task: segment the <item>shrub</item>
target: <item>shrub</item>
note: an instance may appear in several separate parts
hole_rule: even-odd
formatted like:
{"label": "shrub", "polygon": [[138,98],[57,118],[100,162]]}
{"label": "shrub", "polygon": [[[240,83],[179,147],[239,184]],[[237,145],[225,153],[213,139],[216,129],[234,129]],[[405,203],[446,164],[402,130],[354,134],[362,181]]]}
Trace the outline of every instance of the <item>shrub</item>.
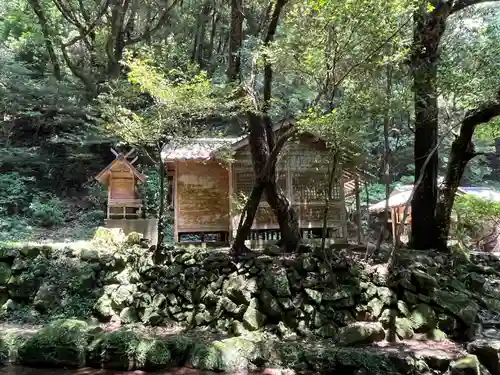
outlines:
{"label": "shrub", "polygon": [[456,234],[459,240],[463,242],[468,237],[475,241],[479,241],[482,237],[496,229],[499,223],[500,213],[500,203],[478,198],[471,195],[464,195],[456,197],[454,205],[454,210],[457,216]]}
{"label": "shrub", "polygon": [[34,198],[29,207],[29,211],[31,219],[33,220],[35,224],[44,227],[52,227],[58,225],[62,223],[64,219],[65,207],[62,201],[56,197],[53,196],[45,199],[38,197]]}
{"label": "shrub", "polygon": [[33,178],[21,176],[19,173],[15,172],[6,173],[0,174],[0,214],[16,214],[25,210],[31,198],[29,190],[29,183],[33,181]]}

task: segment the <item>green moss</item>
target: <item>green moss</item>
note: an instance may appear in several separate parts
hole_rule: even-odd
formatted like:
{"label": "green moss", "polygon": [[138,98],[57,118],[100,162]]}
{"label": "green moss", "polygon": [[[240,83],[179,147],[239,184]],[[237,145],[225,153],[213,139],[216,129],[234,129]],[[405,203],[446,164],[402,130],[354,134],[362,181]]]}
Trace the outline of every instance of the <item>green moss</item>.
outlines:
{"label": "green moss", "polygon": [[167,340],[154,337],[150,337],[130,330],[119,330],[112,332],[106,332],[95,336],[88,348],[88,362],[90,366],[118,370],[153,370],[168,367],[172,361],[172,357],[170,349],[170,344]]}
{"label": "green moss", "polygon": [[87,343],[87,333],[88,325],[83,321],[68,319],[61,319],[41,329],[32,337],[27,340],[19,349],[19,360],[22,364],[31,366],[72,367],[81,367],[85,365],[85,355]]}

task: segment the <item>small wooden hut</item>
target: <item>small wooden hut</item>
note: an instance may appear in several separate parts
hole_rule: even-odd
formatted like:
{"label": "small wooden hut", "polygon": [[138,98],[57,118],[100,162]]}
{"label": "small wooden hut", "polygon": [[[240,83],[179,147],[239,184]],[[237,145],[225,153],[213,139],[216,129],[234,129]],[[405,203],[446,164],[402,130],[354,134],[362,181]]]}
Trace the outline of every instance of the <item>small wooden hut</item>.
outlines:
{"label": "small wooden hut", "polygon": [[[172,203],[174,214],[174,238],[176,242],[228,242],[234,238],[239,223],[242,198],[248,197],[255,181],[255,175],[253,170],[248,137],[215,139],[205,138],[192,140],[186,144],[169,144],[161,153],[172,180]],[[277,164],[278,183],[298,215],[299,223],[303,237],[312,238],[321,235],[325,202],[327,168],[325,161],[329,154],[325,142],[312,134],[303,134],[296,140],[287,143]],[[329,205],[327,222],[329,238],[333,241],[347,241],[347,221],[345,203],[345,197],[355,193],[355,187],[359,185],[359,174],[356,168],[348,165],[348,160],[344,160],[337,179],[338,183],[333,188],[333,200]],[[279,240],[279,226],[270,207],[263,196],[248,240],[252,246]],[[276,127],[274,131],[279,132],[281,128]]]}
{"label": "small wooden hut", "polygon": [[124,155],[112,149],[111,150],[115,156],[114,160],[95,177],[96,180],[108,187],[107,214],[107,219],[133,219],[142,217],[142,209],[143,205],[137,190],[137,181],[145,182],[145,176],[138,172],[133,165],[137,158],[130,161],[128,159],[132,154],[134,150]]}

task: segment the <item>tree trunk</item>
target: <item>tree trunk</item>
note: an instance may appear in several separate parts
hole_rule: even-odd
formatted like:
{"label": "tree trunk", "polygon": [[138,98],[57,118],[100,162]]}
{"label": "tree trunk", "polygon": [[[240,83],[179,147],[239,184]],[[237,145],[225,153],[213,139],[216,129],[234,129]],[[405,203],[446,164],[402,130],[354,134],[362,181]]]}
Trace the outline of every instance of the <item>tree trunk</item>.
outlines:
{"label": "tree trunk", "polygon": [[233,82],[241,79],[240,72],[241,61],[240,56],[242,41],[242,35],[243,15],[242,11],[243,7],[243,0],[231,0],[231,26],[229,46],[228,68],[226,73],[229,81]]}
{"label": "tree trunk", "polygon": [[45,13],[39,1],[40,0],[29,0],[30,5],[38,19],[44,38],[44,42],[52,65],[54,77],[58,80],[62,79],[61,69],[52,41],[52,37],[47,20]]}
{"label": "tree trunk", "polygon": [[237,253],[242,253],[245,248],[245,240],[249,237],[256,213],[258,209],[264,189],[264,184],[261,180],[256,180],[249,197],[241,214],[236,236],[232,246],[233,250]]}
{"label": "tree trunk", "polygon": [[500,115],[500,92],[498,93],[499,101],[486,104],[475,110],[468,112],[462,122],[459,135],[452,144],[446,173],[436,210],[436,223],[438,231],[438,248],[442,250],[447,250],[447,241],[450,228],[450,218],[456,193],[468,162],[476,155],[474,144],[472,140],[476,127],[482,123],[486,123],[495,117]]}
{"label": "tree trunk", "polygon": [[391,121],[390,112],[390,103],[392,87],[392,67],[387,65],[386,72],[386,109],[384,117],[384,153],[383,164],[385,188],[385,205],[383,226],[375,247],[375,254],[379,251],[383,241],[386,237],[387,225],[389,222],[389,203],[390,193],[391,174],[390,165],[391,153],[389,139],[389,130]]}
{"label": "tree trunk", "polygon": [[449,14],[449,6],[440,4],[429,14],[424,6],[414,14],[415,26],[413,40],[412,73],[414,84],[415,119],[415,139],[414,148],[415,170],[415,182],[423,174],[422,183],[418,185],[411,204],[412,214],[411,243],[414,248],[426,250],[436,248],[437,244],[437,233],[434,218],[437,200],[438,150],[433,153],[427,167],[423,168],[424,162],[429,154],[436,148],[438,135],[437,70],[439,59],[439,44],[445,28],[446,19]]}
{"label": "tree trunk", "polygon": [[[106,50],[108,62],[107,73],[109,77],[115,78],[119,76],[121,71],[120,61],[121,61],[125,47],[125,39],[124,30],[123,30],[126,12],[130,4],[130,0],[114,0],[114,2],[111,13],[111,29],[106,42]],[[134,18],[134,15],[130,16]]]}

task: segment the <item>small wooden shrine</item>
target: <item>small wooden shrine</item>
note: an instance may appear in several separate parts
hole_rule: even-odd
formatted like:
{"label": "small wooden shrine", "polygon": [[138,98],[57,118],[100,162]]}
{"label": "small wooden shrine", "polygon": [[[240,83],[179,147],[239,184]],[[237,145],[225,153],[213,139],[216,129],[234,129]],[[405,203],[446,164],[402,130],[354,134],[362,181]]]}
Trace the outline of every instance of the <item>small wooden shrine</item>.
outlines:
{"label": "small wooden shrine", "polygon": [[137,159],[136,157],[130,161],[128,159],[133,156],[134,150],[132,150],[126,154],[119,153],[113,149],[110,151],[115,155],[115,159],[94,178],[108,187],[107,219],[134,219],[141,218],[143,205],[138,193],[137,186],[137,181],[145,182],[146,179],[133,165]]}

